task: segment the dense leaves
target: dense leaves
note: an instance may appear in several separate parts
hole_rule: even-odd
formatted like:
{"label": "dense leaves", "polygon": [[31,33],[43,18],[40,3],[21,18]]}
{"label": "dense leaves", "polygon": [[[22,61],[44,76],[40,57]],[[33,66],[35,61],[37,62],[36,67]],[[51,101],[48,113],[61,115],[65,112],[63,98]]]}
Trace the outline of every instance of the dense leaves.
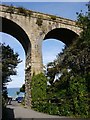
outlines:
{"label": "dense leaves", "polygon": [[[58,74],[58,71],[61,75],[59,79],[58,77],[58,84],[56,84],[56,81],[53,88],[53,95],[57,95],[57,99],[58,97],[65,102],[63,107],[63,103],[61,101],[60,111],[60,115],[72,115],[80,117],[89,117],[89,97],[90,89],[89,85],[90,71],[90,35],[90,20],[88,16],[89,15],[85,16],[84,15],[80,13],[78,17],[78,25],[80,25],[83,29],[83,30],[80,36],[77,40],[72,43],[70,47],[64,50],[63,54],[59,54],[56,61],[56,66],[55,71],[56,69]],[[52,91],[52,86],[49,90],[51,89]],[[50,94],[52,94],[51,92]]]}
{"label": "dense leaves", "polygon": [[[55,65],[55,63],[54,62],[50,62],[49,64],[48,62],[47,69],[47,74],[46,74],[48,78],[49,83],[52,85],[54,81],[55,76],[57,72],[55,68],[56,68]],[[55,71],[56,71],[56,72],[55,73]]]}
{"label": "dense leaves", "polygon": [[17,73],[15,68],[17,67],[18,63],[20,63],[21,62],[19,58],[17,57],[20,56],[16,53],[14,53],[13,48],[12,50],[8,44],[7,46],[4,44],[0,44],[0,45],[2,49],[2,93],[5,99],[7,98],[7,86],[6,88],[7,83],[11,81],[10,75],[11,76],[12,75],[16,75],[16,73]]}
{"label": "dense leaves", "polygon": [[20,59],[18,59],[18,56],[20,56],[16,53],[14,53],[13,49],[11,49],[9,45],[5,46],[5,44],[2,44],[2,75],[3,85],[8,82],[11,81],[10,76],[11,75],[16,75],[16,69],[15,69],[18,64],[19,62],[20,64]]}
{"label": "dense leaves", "polygon": [[46,78],[43,73],[41,73],[37,75],[34,75],[32,79],[31,86],[32,90],[31,88],[32,98],[32,104],[34,104],[35,106],[36,102],[41,101],[46,98],[46,89],[47,83],[45,82],[47,82]]}
{"label": "dense leaves", "polygon": [[24,83],[20,89],[20,92],[25,92],[25,85]]}

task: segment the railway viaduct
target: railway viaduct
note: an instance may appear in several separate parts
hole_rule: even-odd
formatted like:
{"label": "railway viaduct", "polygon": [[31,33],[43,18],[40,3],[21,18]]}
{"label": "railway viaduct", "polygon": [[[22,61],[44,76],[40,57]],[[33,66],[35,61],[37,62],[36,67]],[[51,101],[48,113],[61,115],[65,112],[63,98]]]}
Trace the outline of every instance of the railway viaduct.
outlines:
{"label": "railway viaduct", "polygon": [[11,35],[17,39],[21,44],[23,47],[25,51],[26,56],[25,73],[25,102],[26,106],[30,106],[31,104],[31,89],[30,84],[31,80],[31,76],[33,76],[33,74],[37,74],[43,71],[42,54],[42,44],[43,40],[47,39],[52,38],[59,40],[66,44],[68,47],[73,41],[79,35],[81,31],[81,27],[80,29],[76,24],[76,22],[65,18],[60,17],[42,13],[37,12],[29,10],[27,10],[23,8],[18,8],[11,6],[0,5],[0,20],[2,27],[2,29],[0,29],[0,32],[3,32]]}

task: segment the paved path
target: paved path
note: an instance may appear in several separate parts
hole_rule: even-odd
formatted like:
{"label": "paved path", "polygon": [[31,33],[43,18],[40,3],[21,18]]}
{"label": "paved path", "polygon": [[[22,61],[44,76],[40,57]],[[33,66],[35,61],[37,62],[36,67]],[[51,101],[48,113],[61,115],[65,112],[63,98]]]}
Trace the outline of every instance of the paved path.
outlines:
{"label": "paved path", "polygon": [[[25,108],[19,104],[15,101],[13,101],[12,104],[7,106],[7,108],[8,120],[12,120],[14,118],[21,120],[23,119],[24,120],[26,118],[30,118],[27,120],[40,120],[41,117],[42,118],[44,118],[44,120],[77,120],[75,119],[69,118],[62,116],[58,116],[50,115],[42,113],[29,109]],[[39,118],[40,119],[37,119],[35,118]],[[80,120],[82,120],[81,118]]]}
{"label": "paved path", "polygon": [[[9,119],[10,118],[66,118],[64,117],[63,117],[51,115],[46,114],[42,113],[29,109],[25,108],[19,104],[15,101],[13,101],[12,104],[7,106],[8,118]],[[54,119],[52,119],[52,120],[53,120]]]}

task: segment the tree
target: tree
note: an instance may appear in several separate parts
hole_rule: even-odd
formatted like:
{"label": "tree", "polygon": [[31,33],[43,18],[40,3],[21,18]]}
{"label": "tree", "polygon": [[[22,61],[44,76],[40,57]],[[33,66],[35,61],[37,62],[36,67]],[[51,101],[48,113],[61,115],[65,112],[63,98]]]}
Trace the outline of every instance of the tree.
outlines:
{"label": "tree", "polygon": [[20,89],[20,92],[25,92],[25,85],[24,83]]}
{"label": "tree", "polygon": [[17,96],[20,94],[20,91],[18,91],[16,92]]}
{"label": "tree", "polygon": [[19,57],[18,53],[14,53],[14,50],[12,49],[11,48],[8,44],[6,47],[5,43],[2,44],[0,43],[2,50],[2,94],[5,99],[7,98],[7,89],[6,84],[11,81],[10,75],[11,76],[12,75],[16,75],[17,73],[16,69],[17,65],[21,62],[19,58],[17,57]]}
{"label": "tree", "polygon": [[[58,92],[58,97],[59,97],[65,101],[66,101],[64,104],[64,107],[62,102],[60,109],[60,114],[63,115],[67,115],[72,114],[76,116],[85,117],[89,117],[89,103],[90,87],[89,83],[90,84],[89,80],[90,76],[90,67],[89,63],[90,59],[90,19],[89,15],[90,10],[89,10],[88,14],[84,15],[83,13],[79,13],[78,16],[77,23],[83,30],[80,35],[71,45],[71,46],[64,50],[63,54],[59,54],[57,59],[56,61],[58,69],[57,70],[57,74],[58,72],[62,73],[62,74],[59,81],[57,85],[56,83],[54,88],[56,93],[52,93],[54,94],[57,94]],[[90,9],[90,4],[90,2],[88,5]],[[56,86],[56,90],[55,88]],[[59,91],[60,89],[60,93]],[[68,106],[67,104],[68,102]],[[66,107],[67,105],[67,109]]]}
{"label": "tree", "polygon": [[56,73],[56,69],[55,64],[54,62],[51,62],[47,64],[47,72],[46,70],[47,74],[47,77],[50,84],[52,85],[54,81]]}

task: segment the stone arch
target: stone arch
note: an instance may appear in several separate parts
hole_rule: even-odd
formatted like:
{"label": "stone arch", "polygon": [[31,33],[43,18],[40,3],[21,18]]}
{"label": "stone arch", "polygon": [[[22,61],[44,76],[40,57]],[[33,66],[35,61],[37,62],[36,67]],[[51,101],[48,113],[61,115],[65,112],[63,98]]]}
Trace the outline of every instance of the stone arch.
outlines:
{"label": "stone arch", "polygon": [[30,52],[31,44],[27,34],[25,32],[19,25],[12,21],[6,18],[2,17],[0,17],[0,18],[2,21],[2,30],[0,32],[3,32],[9,34],[14,37],[20,42],[24,49],[27,56],[28,49]]}
{"label": "stone arch", "polygon": [[31,60],[31,43],[29,38],[25,31],[22,29],[24,28],[22,28],[17,24],[9,19],[2,17],[0,17],[0,21],[2,22],[2,29],[0,29],[0,32],[3,32],[8,34],[16,38],[21,44],[25,51],[26,57],[25,63],[26,65],[25,64],[26,68],[28,64],[30,65],[27,69],[27,71],[25,67],[25,104],[28,105],[26,104],[30,105],[29,101],[30,103],[29,96],[30,98],[30,93],[28,92],[30,89],[30,85],[28,83],[30,82],[31,78],[31,64],[30,66]]}
{"label": "stone arch", "polygon": [[66,44],[68,47],[73,41],[74,40],[78,37],[78,34],[71,30],[66,28],[56,28],[50,31],[45,35],[44,40],[46,39],[50,39],[51,38],[59,40]]}

